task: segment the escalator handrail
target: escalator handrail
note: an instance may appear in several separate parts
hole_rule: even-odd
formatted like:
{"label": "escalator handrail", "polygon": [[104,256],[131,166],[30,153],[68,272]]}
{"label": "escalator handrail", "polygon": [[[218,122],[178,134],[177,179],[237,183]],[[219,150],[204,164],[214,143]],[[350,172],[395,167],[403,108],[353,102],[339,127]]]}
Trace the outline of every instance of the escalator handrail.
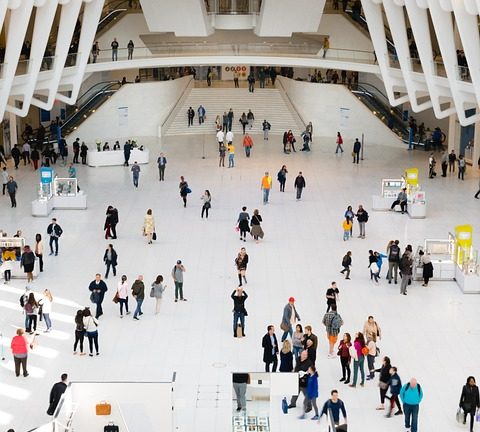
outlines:
{"label": "escalator handrail", "polygon": [[[61,129],[65,128],[76,116],[81,114],[88,105],[99,96],[104,94],[108,92],[109,93],[115,92],[121,88],[122,84],[118,81],[116,82],[105,86],[97,92],[91,97],[76,111],[67,119],[65,121],[61,127]],[[115,89],[113,87],[117,84],[119,87]]]}
{"label": "escalator handrail", "polygon": [[[374,85],[367,83],[360,83],[357,85],[357,89],[367,91],[365,92],[371,93],[368,91],[368,87],[370,87],[375,90],[375,92],[382,96],[386,103],[390,108],[392,110],[397,112],[400,117],[402,117],[402,111],[397,107],[391,107],[389,100],[387,95],[386,95]],[[374,97],[376,96],[373,92],[372,94]]]}
{"label": "escalator handrail", "polygon": [[82,105],[80,102],[82,99],[83,98],[97,86],[98,86],[102,85],[101,89],[109,85],[120,83],[120,81],[116,80],[113,80],[109,81],[105,81],[99,82],[93,85],[87,90],[77,98],[76,104],[78,105]]}

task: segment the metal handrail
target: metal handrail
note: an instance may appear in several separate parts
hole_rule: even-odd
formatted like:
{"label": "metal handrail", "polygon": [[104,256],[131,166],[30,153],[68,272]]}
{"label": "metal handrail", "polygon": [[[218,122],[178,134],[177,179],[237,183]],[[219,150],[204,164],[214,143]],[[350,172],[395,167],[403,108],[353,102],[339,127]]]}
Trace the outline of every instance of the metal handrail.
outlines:
{"label": "metal handrail", "polygon": [[298,111],[295,105],[288,94],[282,82],[282,77],[277,77],[275,84],[279,83],[279,87],[281,87],[281,91],[280,93],[287,99],[287,103],[294,112],[300,121],[303,126],[303,130],[300,132],[302,132],[306,129],[307,123],[300,113]]}
{"label": "metal handrail", "polygon": [[77,98],[76,104],[78,105],[82,105],[81,100],[89,93],[91,93],[94,88],[98,86],[102,86],[102,88],[103,88],[109,85],[120,83],[120,81],[116,80],[110,80],[112,81],[99,82],[95,84],[92,86]]}
{"label": "metal handrail", "polygon": [[194,84],[193,76],[190,77],[192,78],[188,81],[176,103],[173,106],[169,112],[160,126],[160,130],[163,136],[163,131],[168,127],[169,127],[175,116],[181,107],[187,95],[187,91],[191,90]]}

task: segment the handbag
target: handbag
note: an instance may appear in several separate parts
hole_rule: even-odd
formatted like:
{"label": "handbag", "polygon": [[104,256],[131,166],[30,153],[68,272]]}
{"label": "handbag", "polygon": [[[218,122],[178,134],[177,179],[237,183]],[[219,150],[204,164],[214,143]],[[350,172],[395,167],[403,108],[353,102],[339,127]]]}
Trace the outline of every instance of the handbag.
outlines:
{"label": "handbag", "polygon": [[379,381],[378,385],[380,389],[385,390],[388,388],[388,383],[382,382],[384,381]]}
{"label": "handbag", "polygon": [[188,194],[192,193],[192,191],[188,186],[185,190],[186,193]]}
{"label": "handbag", "polygon": [[150,291],[150,296],[151,298],[155,297],[154,292],[155,291],[153,286]]}
{"label": "handbag", "polygon": [[112,300],[116,305],[119,301],[119,296],[118,292],[116,292]]}
{"label": "handbag", "polygon": [[112,422],[110,422],[105,426],[104,427],[104,432],[119,432],[119,427]]}
{"label": "handbag", "polygon": [[287,414],[288,412],[288,403],[286,398],[284,397],[282,400],[282,410],[284,414]]}
{"label": "handbag", "polygon": [[288,331],[290,327],[289,326],[287,323],[283,322],[280,325],[281,330],[286,331]]}
{"label": "handbag", "polygon": [[155,231],[154,231],[152,235],[152,239],[155,240],[157,240],[157,235]]}
{"label": "handbag", "polygon": [[111,415],[111,404],[105,401],[101,401],[100,403],[96,404],[96,415]]}
{"label": "handbag", "polygon": [[98,303],[99,297],[98,293],[92,292],[90,296],[90,301],[93,303]]}

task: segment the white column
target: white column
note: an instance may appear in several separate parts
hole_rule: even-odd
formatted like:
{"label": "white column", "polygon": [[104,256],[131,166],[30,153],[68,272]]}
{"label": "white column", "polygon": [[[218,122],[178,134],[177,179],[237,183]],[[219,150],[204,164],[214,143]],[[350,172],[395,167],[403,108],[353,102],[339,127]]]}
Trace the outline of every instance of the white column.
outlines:
{"label": "white column", "polygon": [[480,156],[480,122],[476,122],[475,124],[474,145],[474,149],[473,153],[472,160],[473,167],[478,167],[478,163]]}
{"label": "white column", "polygon": [[456,114],[449,115],[448,145],[448,150],[449,154],[454,149],[458,156],[460,148],[459,146],[460,134],[460,127],[458,119]]}

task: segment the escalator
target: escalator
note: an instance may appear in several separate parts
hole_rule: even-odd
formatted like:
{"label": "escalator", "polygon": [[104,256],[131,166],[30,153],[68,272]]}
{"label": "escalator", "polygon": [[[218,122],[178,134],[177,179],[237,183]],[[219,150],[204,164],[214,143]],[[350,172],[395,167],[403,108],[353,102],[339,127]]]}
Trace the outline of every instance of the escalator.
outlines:
{"label": "escalator", "polygon": [[408,125],[403,119],[403,115],[402,110],[397,107],[391,107],[388,100],[388,97],[373,85],[366,83],[360,83],[351,91],[358,99],[368,107],[372,113],[376,116],[397,135],[403,140],[408,140]]}
{"label": "escalator", "polygon": [[109,98],[122,87],[121,81],[110,81],[108,82],[101,82],[96,84],[79,97],[75,106],[70,107],[68,116],[61,127],[61,132],[63,137],[68,135],[78,128],[79,125],[91,115]]}

